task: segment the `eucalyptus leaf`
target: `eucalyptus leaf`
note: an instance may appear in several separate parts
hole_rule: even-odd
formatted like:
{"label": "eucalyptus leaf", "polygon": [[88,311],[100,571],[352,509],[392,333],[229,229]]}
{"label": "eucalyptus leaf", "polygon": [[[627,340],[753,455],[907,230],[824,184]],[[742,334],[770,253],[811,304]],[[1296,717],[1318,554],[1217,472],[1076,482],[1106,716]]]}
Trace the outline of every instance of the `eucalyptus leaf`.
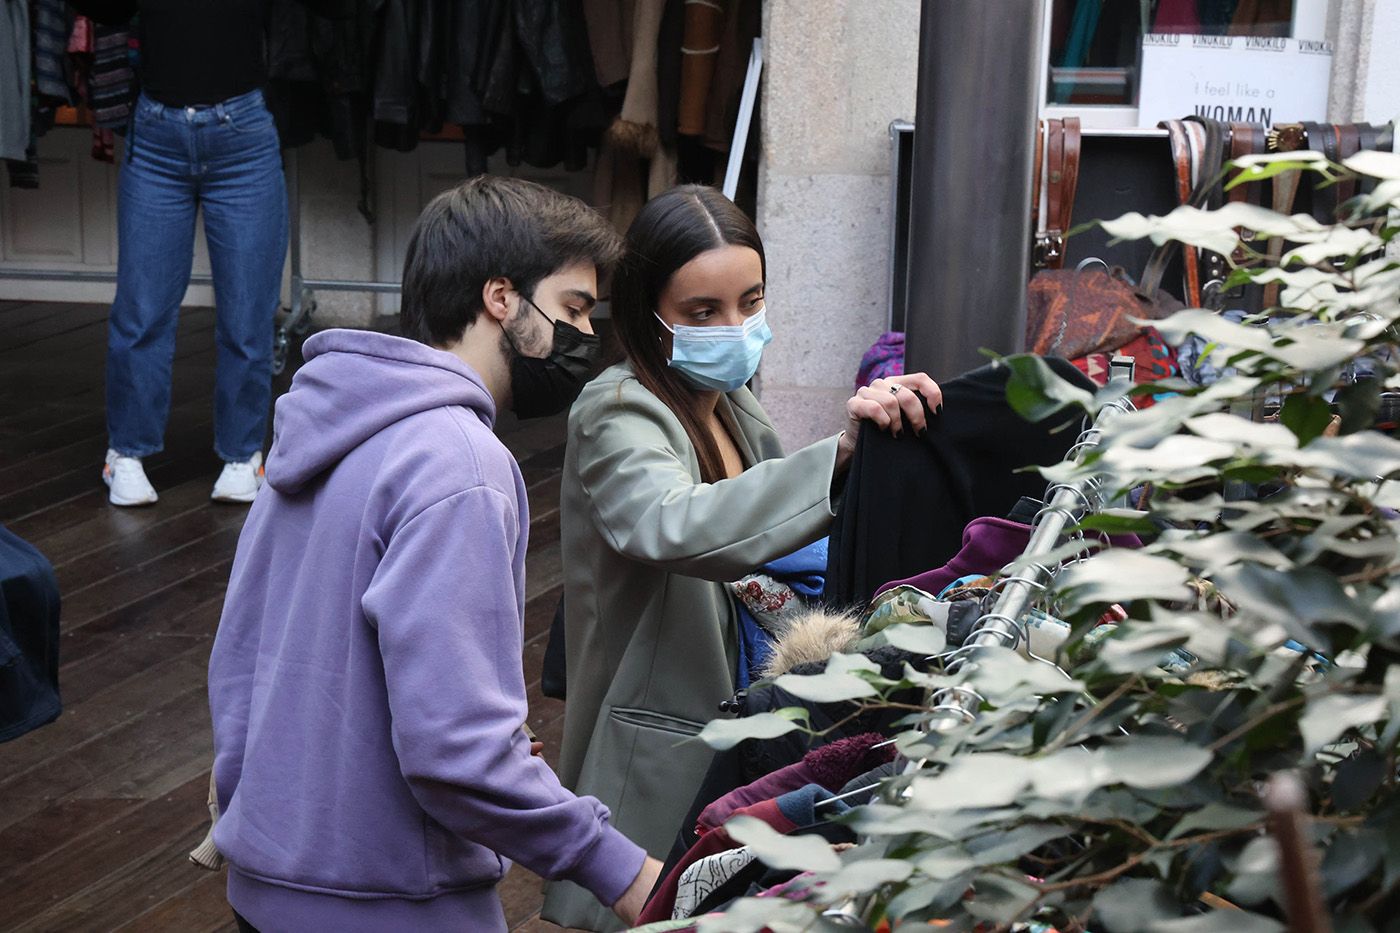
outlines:
{"label": "eucalyptus leaf", "polygon": [[750,716],[733,719],[709,721],[697,737],[715,750],[726,750],[747,739],[772,739],[802,727],[794,718],[773,712],[764,712]]}
{"label": "eucalyptus leaf", "polygon": [[1002,753],[983,753],[957,756],[938,776],[917,776],[911,786],[911,806],[928,810],[957,810],[965,808],[998,807],[1014,803],[1032,779],[1033,764],[1029,759]]}
{"label": "eucalyptus leaf", "polygon": [[1308,395],[1294,395],[1287,398],[1279,414],[1280,422],[1296,436],[1299,446],[1305,446],[1315,438],[1320,437],[1331,421],[1331,413],[1330,406],[1324,399]]}
{"label": "eucalyptus leaf", "polygon": [[865,859],[848,863],[834,874],[823,878],[824,895],[835,896],[863,893],[873,891],[887,884],[903,882],[913,873],[915,866],[908,861],[896,859]]}
{"label": "eucalyptus leaf", "polygon": [[1347,168],[1359,174],[1386,180],[1400,180],[1400,155],[1390,152],[1362,150],[1343,160],[1342,164]]}
{"label": "eucalyptus leaf", "polygon": [[858,674],[863,673],[878,674],[880,668],[862,656],[837,653],[830,658],[823,673],[809,675],[785,674],[778,677],[775,682],[777,686],[798,698],[818,703],[826,703],[868,698],[878,695],[876,687]]}
{"label": "eucalyptus leaf", "polygon": [[930,656],[941,653],[946,647],[946,635],[942,629],[934,625],[925,625],[903,623],[891,625],[882,630],[889,644],[908,652]]}
{"label": "eucalyptus leaf", "polygon": [[1157,921],[1147,926],[1147,933],[1284,933],[1286,927],[1278,921],[1253,912],[1238,910],[1218,909],[1194,916],[1173,920]]}
{"label": "eucalyptus leaf", "polygon": [[734,840],[751,848],[757,857],[770,867],[781,870],[835,872],[842,868],[840,860],[827,842],[819,836],[791,836],[780,833],[756,817],[741,814],[726,822],[724,828]]}
{"label": "eucalyptus leaf", "polygon": [[1258,906],[1270,901],[1282,899],[1279,874],[1280,858],[1277,841],[1271,836],[1260,836],[1249,840],[1234,862],[1234,871],[1235,876],[1228,889],[1229,897],[1245,905]]}
{"label": "eucalyptus leaf", "polygon": [[1220,803],[1210,803],[1182,817],[1165,838],[1169,841],[1202,831],[1209,832],[1238,829],[1261,822],[1265,816],[1263,812]]}
{"label": "eucalyptus leaf", "polygon": [[1182,906],[1166,886],[1155,880],[1143,878],[1125,878],[1098,892],[1093,901],[1092,929],[1102,928],[1109,933],[1137,933],[1146,929],[1153,923],[1182,916]]}
{"label": "eucalyptus leaf", "polygon": [[1007,399],[1013,410],[1029,421],[1038,422],[1068,408],[1078,408],[1087,411],[1092,410],[1094,395],[1059,377],[1039,356],[1021,354],[1003,358],[1000,362],[1012,370],[1007,383]]}
{"label": "eucalyptus leaf", "polygon": [[1068,567],[1055,582],[1067,594],[1069,604],[1075,608],[1091,604],[1127,602],[1137,599],[1181,600],[1190,596],[1186,583],[1190,575],[1186,568],[1169,559],[1126,549],[1113,549]]}
{"label": "eucalyptus leaf", "polygon": [[1386,715],[1387,705],[1385,698],[1380,696],[1352,696],[1336,694],[1326,694],[1308,701],[1305,711],[1299,721],[1299,727],[1304,741],[1304,754],[1311,755],[1331,744],[1349,729],[1373,723]]}
{"label": "eucalyptus leaf", "polygon": [[1350,890],[1364,880],[1381,865],[1385,848],[1383,836],[1376,830],[1362,827],[1354,830],[1340,830],[1329,842],[1324,853],[1321,868],[1321,874],[1326,895],[1330,898],[1335,898]]}
{"label": "eucalyptus leaf", "polygon": [[1021,918],[1040,898],[1040,891],[1032,885],[997,874],[985,873],[977,876],[973,883],[974,897],[966,903],[967,912],[973,916],[1001,923],[1010,923]]}
{"label": "eucalyptus leaf", "polygon": [[767,930],[777,933],[804,933],[813,929],[813,915],[810,909],[798,903],[782,898],[742,898],[731,903],[723,913],[714,913],[698,918],[696,922],[698,933],[757,933]]}

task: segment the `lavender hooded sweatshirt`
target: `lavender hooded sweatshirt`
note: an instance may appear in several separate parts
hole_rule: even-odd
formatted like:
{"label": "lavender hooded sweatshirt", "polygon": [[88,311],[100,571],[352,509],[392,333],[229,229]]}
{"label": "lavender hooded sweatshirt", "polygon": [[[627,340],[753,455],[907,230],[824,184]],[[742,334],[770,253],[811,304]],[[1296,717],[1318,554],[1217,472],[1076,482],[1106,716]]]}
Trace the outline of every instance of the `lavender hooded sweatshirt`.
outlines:
{"label": "lavender hooded sweatshirt", "polygon": [[495,886],[513,860],[546,877],[571,879],[612,905],[637,875],[645,853],[608,825],[608,811],[595,799],[566,792],[543,760],[531,757],[522,726],[528,713],[522,667],[524,568],[529,523],[525,490],[517,463],[492,432],[495,404],[479,377],[456,357],[412,341],[366,332],[327,331],[305,342],[306,364],[277,406],[266,486],[255,500],[240,540],[208,674],[220,817],[213,839],[230,864],[228,892],[232,907],[261,931],[453,931],[506,929]]}

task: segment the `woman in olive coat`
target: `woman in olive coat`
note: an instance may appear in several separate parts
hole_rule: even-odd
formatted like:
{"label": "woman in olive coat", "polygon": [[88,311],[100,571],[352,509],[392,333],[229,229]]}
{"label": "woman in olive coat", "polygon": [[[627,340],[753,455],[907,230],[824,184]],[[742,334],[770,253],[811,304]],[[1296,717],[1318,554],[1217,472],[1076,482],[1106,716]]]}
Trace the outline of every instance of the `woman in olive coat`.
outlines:
{"label": "woman in olive coat", "polygon": [[[923,397],[932,409],[942,404],[939,388],[923,373],[878,380],[846,402],[846,430],[785,457],[773,426],[748,387],[770,335],[764,302],[765,260],[761,241],[750,220],[717,190],[685,185],[651,200],[632,224],[612,289],[612,320],[626,358],[587,386],[571,411],[561,497],[568,693],[560,772],[565,784],[608,805],[617,828],[658,857],[665,858],[713,754],[693,737],[736,689],[737,615],[725,585],[828,534],[861,421],[892,431],[925,429]],[[597,930],[614,928],[615,920],[586,892],[569,884],[552,884],[542,916],[562,925]]]}

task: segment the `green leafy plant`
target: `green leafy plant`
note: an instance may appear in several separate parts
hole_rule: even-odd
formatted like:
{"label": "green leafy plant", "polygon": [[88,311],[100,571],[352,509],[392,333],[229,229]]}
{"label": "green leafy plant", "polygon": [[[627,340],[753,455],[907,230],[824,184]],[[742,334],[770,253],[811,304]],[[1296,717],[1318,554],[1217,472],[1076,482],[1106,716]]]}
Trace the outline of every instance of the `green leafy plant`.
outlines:
{"label": "green leafy plant", "polygon": [[[1337,166],[1310,154],[1256,157],[1239,163],[1245,181],[1296,171],[1363,184],[1342,220],[1332,225],[1240,204],[1209,212],[1183,207],[1164,217],[1128,216],[1103,225],[1114,237],[1177,241],[1237,258],[1227,288],[1277,282],[1283,307],[1237,324],[1207,310],[1187,310],[1156,325],[1172,344],[1199,337],[1224,376],[1205,389],[1177,380],[1134,391],[1164,393],[1154,406],[1107,422],[1100,445],[1078,461],[1044,471],[1054,483],[1095,477],[1112,498],[1137,490],[1133,510],[1111,509],[1085,518],[1082,530],[1153,532],[1152,542],[1139,551],[1103,550],[1064,568],[1043,608],[1072,627],[1052,665],[1003,648],[985,648],[955,672],[907,670],[896,682],[859,656],[837,656],[823,675],[783,678],[782,686],[801,697],[868,708],[912,687],[970,686],[984,701],[973,723],[939,730],[928,705],[910,705],[899,751],[920,766],[890,781],[877,801],[845,815],[863,842],[841,855],[740,824],[733,833],[773,864],[815,871],[805,902],[746,900],[700,924],[703,930],[782,930],[922,925],[935,918],[956,929],[1000,929],[1022,922],[1109,932],[1281,930],[1289,888],[1262,789],[1272,774],[1289,773],[1301,779],[1320,895],[1338,930],[1381,930],[1400,910],[1400,788],[1396,780],[1400,714],[1400,542],[1393,507],[1400,504],[1400,441],[1374,427],[1384,392],[1400,389],[1400,266],[1388,248],[1400,228],[1400,155],[1364,152]],[[1011,400],[1025,411],[1097,414],[1125,391],[1111,387],[1091,395],[1060,382],[1040,360],[1012,357]],[[713,724],[705,733],[723,744],[805,727],[800,715],[785,714]],[[902,624],[875,636],[914,647],[931,645],[930,637]],[[1128,615],[1106,639],[1090,634],[1113,603]],[[1266,240],[1283,236],[1291,246],[1276,263],[1268,260]],[[1366,378],[1347,378],[1365,360]],[[1261,415],[1279,401],[1276,421]]]}

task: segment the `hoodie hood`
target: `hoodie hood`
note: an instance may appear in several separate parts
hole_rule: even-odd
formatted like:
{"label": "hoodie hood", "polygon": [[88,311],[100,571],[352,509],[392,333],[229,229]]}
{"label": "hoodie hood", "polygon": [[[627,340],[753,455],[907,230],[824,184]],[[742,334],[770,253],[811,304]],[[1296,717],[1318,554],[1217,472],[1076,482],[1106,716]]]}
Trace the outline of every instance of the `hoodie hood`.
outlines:
{"label": "hoodie hood", "polygon": [[478,374],[456,356],[407,339],[367,331],[331,330],[312,335],[303,346],[304,364],[296,374],[290,391],[276,402],[273,445],[266,464],[266,482],[283,494],[293,494],[341,461],[349,453],[385,428],[419,413],[448,406],[460,406],[473,412],[489,428],[495,427],[495,402]]}

